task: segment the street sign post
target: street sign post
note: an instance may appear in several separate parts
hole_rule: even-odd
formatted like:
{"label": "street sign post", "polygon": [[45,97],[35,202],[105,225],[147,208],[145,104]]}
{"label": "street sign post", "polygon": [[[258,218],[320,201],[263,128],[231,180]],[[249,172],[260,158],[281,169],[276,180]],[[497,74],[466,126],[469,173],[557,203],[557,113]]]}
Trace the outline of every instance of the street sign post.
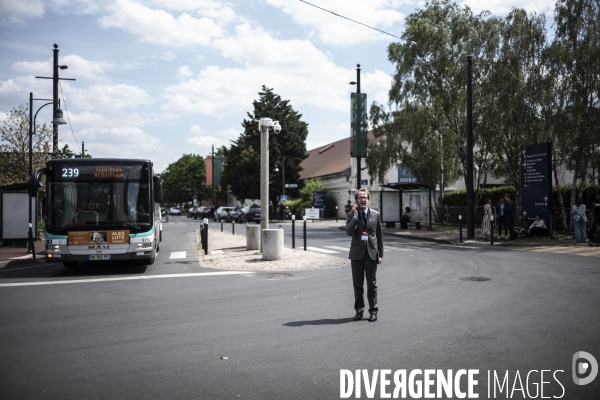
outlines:
{"label": "street sign post", "polygon": [[547,223],[549,234],[552,235],[552,184],[551,165],[552,143],[548,142],[531,145],[521,147],[521,176],[522,188],[521,197],[522,209],[521,218],[526,219],[530,222],[534,220],[537,213]]}
{"label": "street sign post", "polygon": [[298,185],[296,184],[285,184],[284,187],[287,188],[297,188]]}

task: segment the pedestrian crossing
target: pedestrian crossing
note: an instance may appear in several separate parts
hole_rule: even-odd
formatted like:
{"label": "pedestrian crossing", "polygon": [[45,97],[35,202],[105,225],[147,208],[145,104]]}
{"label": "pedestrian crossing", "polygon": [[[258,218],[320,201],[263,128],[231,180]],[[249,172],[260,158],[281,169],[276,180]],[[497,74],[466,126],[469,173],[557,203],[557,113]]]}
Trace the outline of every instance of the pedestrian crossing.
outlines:
{"label": "pedestrian crossing", "polygon": [[527,251],[541,253],[566,254],[571,255],[589,257],[600,257],[600,247],[578,246],[539,246],[535,247],[526,247],[514,249],[520,251]]}
{"label": "pedestrian crossing", "polygon": [[[313,246],[307,246],[307,250],[328,254],[348,253],[350,247],[330,246],[315,247]],[[430,248],[414,247],[408,247],[410,248],[402,247],[397,247],[388,245],[384,247],[385,251],[406,251],[423,250],[427,250]]]}

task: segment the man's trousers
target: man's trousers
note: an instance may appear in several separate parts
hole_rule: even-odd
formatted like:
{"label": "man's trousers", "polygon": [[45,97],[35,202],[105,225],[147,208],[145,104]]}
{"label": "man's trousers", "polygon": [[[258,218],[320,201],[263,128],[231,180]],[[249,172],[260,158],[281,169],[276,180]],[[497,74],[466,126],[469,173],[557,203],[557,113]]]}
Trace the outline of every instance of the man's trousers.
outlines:
{"label": "man's trousers", "polygon": [[369,313],[374,313],[378,312],[377,293],[376,275],[378,263],[370,258],[366,251],[363,260],[351,260],[352,275],[353,281],[355,301],[354,307],[357,312],[363,312],[365,307],[364,298],[364,289],[363,285],[365,276],[367,281],[367,297],[369,304]]}

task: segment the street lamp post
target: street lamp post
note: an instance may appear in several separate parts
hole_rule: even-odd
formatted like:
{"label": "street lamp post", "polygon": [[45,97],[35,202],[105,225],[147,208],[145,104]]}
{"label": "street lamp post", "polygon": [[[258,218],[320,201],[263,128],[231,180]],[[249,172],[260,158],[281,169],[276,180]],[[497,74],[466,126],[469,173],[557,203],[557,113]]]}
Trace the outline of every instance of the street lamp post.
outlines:
{"label": "street lamp post", "polygon": [[[47,105],[58,103],[60,106],[60,100],[56,101],[47,99],[34,99],[32,91],[30,93],[29,114],[29,176],[32,176],[32,142],[36,127],[35,121],[40,110]],[[32,218],[32,214],[31,199],[29,199],[29,228],[28,253],[33,253],[35,258],[35,256],[33,245]],[[63,118],[63,114],[61,109],[57,107],[56,117],[54,118],[52,122],[54,126],[62,125],[66,124]],[[33,108],[33,100],[49,101],[40,107],[32,118]]]}
{"label": "street lamp post", "polygon": [[[261,118],[259,121],[259,131],[261,135],[261,192],[260,190],[261,198],[261,231],[267,229],[268,229],[269,217],[269,129],[273,130],[277,134],[281,131],[281,127],[278,121],[274,121],[270,118]],[[261,250],[262,248],[262,240],[261,242]]]}

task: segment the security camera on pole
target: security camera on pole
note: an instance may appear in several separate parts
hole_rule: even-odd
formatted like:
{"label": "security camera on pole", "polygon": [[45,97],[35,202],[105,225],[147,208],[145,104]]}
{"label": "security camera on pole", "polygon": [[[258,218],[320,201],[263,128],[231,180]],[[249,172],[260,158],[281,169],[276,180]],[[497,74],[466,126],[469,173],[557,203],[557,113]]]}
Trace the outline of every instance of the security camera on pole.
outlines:
{"label": "security camera on pole", "polygon": [[[274,121],[270,118],[261,118],[259,121],[259,129],[261,136],[261,192],[260,190],[261,198],[261,231],[268,229],[269,217],[269,130],[273,130],[277,134],[281,131],[281,127],[278,121]],[[262,240],[261,242],[261,250],[262,248]]]}

